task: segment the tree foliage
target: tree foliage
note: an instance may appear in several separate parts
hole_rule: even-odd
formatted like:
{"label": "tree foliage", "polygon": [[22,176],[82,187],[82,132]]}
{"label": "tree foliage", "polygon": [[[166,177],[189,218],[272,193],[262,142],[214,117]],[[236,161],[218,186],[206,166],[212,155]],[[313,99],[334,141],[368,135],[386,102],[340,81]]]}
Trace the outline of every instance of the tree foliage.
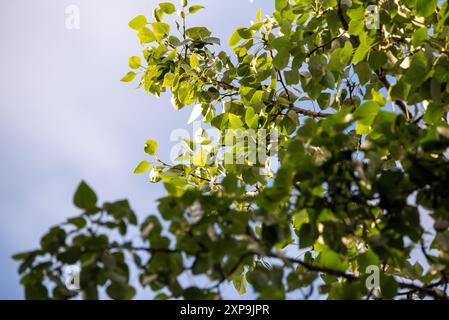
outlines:
{"label": "tree foliage", "polygon": [[[260,299],[306,298],[318,293],[330,299],[393,298],[446,299],[449,267],[449,166],[447,154],[449,135],[447,116],[449,109],[449,7],[447,1],[411,0],[402,1],[276,0],[274,14],[264,17],[259,10],[252,25],[235,29],[227,42],[230,50],[220,52],[220,42],[207,27],[188,25],[188,16],[202,13],[203,6],[189,4],[184,0],[179,7],[167,2],[156,7],[151,20],[141,14],[129,22],[143,47],[142,55],[129,58],[130,71],[121,81],[138,80],[138,86],[153,95],[170,94],[175,109],[192,108],[191,121],[201,117],[203,123],[222,132],[255,130],[259,149],[274,149],[274,142],[260,136],[261,129],[277,133],[276,148],[280,166],[272,170],[272,158],[247,160],[248,144],[236,145],[229,151],[233,157],[245,159],[229,164],[218,156],[223,147],[222,141],[213,142],[204,130],[195,140],[185,140],[186,149],[175,164],[168,164],[157,156],[157,142],[146,141],[144,150],[148,157],[137,166],[135,173],[150,172],[150,181],[163,183],[168,193],[158,201],[159,214],[147,216],[140,224],[127,201],[99,204],[96,195],[86,183],[81,183],[73,200],[82,213],[51,229],[42,239],[39,249],[16,255],[27,298],[70,298],[79,293],[67,290],[61,280],[64,264],[81,264],[81,291],[86,299],[98,298],[98,289],[103,286],[112,299],[130,299],[136,293],[129,280],[130,264],[137,270],[141,285],[158,294],[156,298],[221,299],[221,284],[231,281],[241,295],[250,287]],[[368,266],[377,266],[380,271],[379,288],[366,287]],[[368,27],[367,7],[374,5],[379,18],[376,27]],[[187,275],[208,277],[208,281],[189,286],[182,279]],[[131,240],[129,227],[138,225],[140,236]],[[175,22],[168,23],[171,14]]]}

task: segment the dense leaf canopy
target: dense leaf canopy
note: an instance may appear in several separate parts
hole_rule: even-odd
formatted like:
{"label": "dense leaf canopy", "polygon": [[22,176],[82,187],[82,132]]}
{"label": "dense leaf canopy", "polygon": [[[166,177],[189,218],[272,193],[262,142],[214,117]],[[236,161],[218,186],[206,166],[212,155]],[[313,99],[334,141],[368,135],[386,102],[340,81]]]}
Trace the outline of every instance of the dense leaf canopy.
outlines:
{"label": "dense leaf canopy", "polygon": [[[446,298],[449,268],[449,164],[447,153],[449,134],[447,115],[449,108],[449,5],[435,0],[345,0],[276,0],[274,14],[265,16],[259,11],[251,25],[237,28],[227,41],[228,49],[220,52],[221,44],[206,27],[189,25],[189,15],[205,13],[203,6],[189,4],[184,0],[181,4],[161,3],[154,11],[151,19],[140,14],[129,22],[143,47],[142,55],[129,58],[130,71],[122,78],[124,82],[137,81],[140,88],[153,95],[170,94],[175,109],[192,108],[191,121],[202,118],[203,126],[218,129],[222,138],[214,141],[204,129],[193,139],[185,139],[185,148],[174,164],[159,158],[156,141],[146,140],[144,150],[148,158],[137,166],[135,174],[150,172],[150,181],[164,183],[168,194],[158,201],[159,214],[147,216],[140,224],[127,201],[100,204],[90,186],[81,182],[73,201],[83,213],[51,229],[42,239],[39,249],[13,256],[21,262],[19,269],[27,298],[69,298],[80,294],[65,288],[62,271],[65,265],[78,263],[81,267],[81,292],[86,299],[98,298],[100,286],[113,299],[131,299],[137,290],[130,281],[130,270],[137,270],[141,285],[156,293],[158,298],[218,299],[224,282],[232,282],[239,293],[244,294],[249,286],[262,299],[304,298],[322,296],[331,299]],[[230,132],[242,135],[253,132],[249,139],[257,140],[256,153],[269,156],[250,157],[250,143],[224,144]],[[371,267],[380,271],[378,287],[368,287]],[[195,286],[181,279],[186,277],[204,276]],[[139,237],[133,236],[133,226],[139,226]]]}

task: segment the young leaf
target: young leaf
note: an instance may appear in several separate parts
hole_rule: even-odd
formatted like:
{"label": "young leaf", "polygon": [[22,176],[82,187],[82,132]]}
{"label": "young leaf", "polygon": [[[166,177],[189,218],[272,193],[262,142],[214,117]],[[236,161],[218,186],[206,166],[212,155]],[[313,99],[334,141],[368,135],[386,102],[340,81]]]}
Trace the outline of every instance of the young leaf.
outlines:
{"label": "young leaf", "polygon": [[370,127],[378,113],[380,109],[379,104],[373,101],[368,101],[358,107],[354,113],[354,117],[357,121],[357,128],[356,130],[357,134],[368,134],[371,128]]}
{"label": "young leaf", "polygon": [[176,9],[175,5],[169,2],[162,2],[164,3],[160,3],[159,6],[164,13],[169,14],[173,14],[176,10]]}
{"label": "young leaf", "polygon": [[275,9],[278,11],[280,11],[286,7],[288,3],[288,0],[275,0]]}
{"label": "young leaf", "polygon": [[141,65],[141,61],[140,57],[136,56],[132,56],[131,58],[130,56],[128,63],[130,68],[135,69],[139,68]]}
{"label": "young leaf", "polygon": [[208,153],[207,151],[203,149],[198,152],[193,159],[193,165],[199,167],[204,167],[207,165]]}
{"label": "young leaf", "polygon": [[232,47],[238,44],[241,40],[242,39],[237,28],[232,34],[228,42],[228,45]]}
{"label": "young leaf", "polygon": [[157,40],[160,40],[166,37],[170,32],[170,25],[166,24],[168,23],[160,22],[154,22],[150,25],[152,26],[152,30]]}
{"label": "young leaf", "polygon": [[189,8],[189,13],[192,14],[193,14],[199,11],[205,7],[201,5],[194,5],[190,7]]}
{"label": "young leaf", "polygon": [[142,28],[148,24],[146,17],[142,15],[138,15],[140,16],[137,16],[128,23],[130,24],[128,24],[132,29],[137,30],[141,29]]}
{"label": "young leaf", "polygon": [[156,141],[152,140],[148,140],[145,142],[144,151],[151,156],[155,156],[156,152],[158,148],[158,144]]}
{"label": "young leaf", "polygon": [[142,27],[138,32],[138,37],[139,39],[141,44],[150,43],[156,40],[156,38],[154,34],[151,30],[146,27]]}
{"label": "young leaf", "polygon": [[125,82],[130,82],[135,79],[135,78],[137,74],[135,72],[131,71],[127,73],[120,81]]}
{"label": "young leaf", "polygon": [[150,169],[151,165],[151,163],[145,160],[143,160],[143,161],[139,163],[137,167],[135,168],[134,173],[135,174],[141,174],[146,172]]}
{"label": "young leaf", "polygon": [[200,64],[199,60],[196,54],[194,53],[192,53],[190,57],[190,66],[193,68],[195,68],[199,66]]}

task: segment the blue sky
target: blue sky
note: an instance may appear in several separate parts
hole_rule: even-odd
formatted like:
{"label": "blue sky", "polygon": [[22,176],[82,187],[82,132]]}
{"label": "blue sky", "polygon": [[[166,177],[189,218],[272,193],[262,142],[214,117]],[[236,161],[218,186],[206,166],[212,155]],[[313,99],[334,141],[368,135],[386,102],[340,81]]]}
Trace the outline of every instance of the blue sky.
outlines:
{"label": "blue sky", "polygon": [[[0,36],[1,50],[0,69],[2,73],[0,80],[0,159],[1,163],[0,180],[1,219],[0,230],[0,299],[22,299],[23,295],[16,270],[18,265],[9,258],[14,253],[34,248],[50,226],[78,213],[72,204],[72,195],[80,180],[85,179],[97,192],[102,201],[128,198],[140,217],[155,212],[155,200],[165,193],[160,185],[149,184],[144,177],[131,175],[136,164],[145,157],[142,149],[144,141],[150,138],[159,141],[161,155],[168,159],[170,147],[176,143],[170,141],[170,133],[176,128],[188,128],[189,107],[177,113],[171,106],[168,94],[158,99],[119,81],[127,71],[127,57],[140,53],[140,48],[134,31],[127,26],[129,20],[140,13],[149,16],[159,1],[143,0],[39,0],[2,1],[0,3]],[[274,1],[266,0],[204,0],[189,3],[203,5],[207,7],[188,23],[192,26],[208,26],[225,44],[232,31],[238,26],[249,25],[260,6],[265,14],[271,13]],[[80,8],[81,30],[67,30],[65,25],[67,5],[76,5]]]}

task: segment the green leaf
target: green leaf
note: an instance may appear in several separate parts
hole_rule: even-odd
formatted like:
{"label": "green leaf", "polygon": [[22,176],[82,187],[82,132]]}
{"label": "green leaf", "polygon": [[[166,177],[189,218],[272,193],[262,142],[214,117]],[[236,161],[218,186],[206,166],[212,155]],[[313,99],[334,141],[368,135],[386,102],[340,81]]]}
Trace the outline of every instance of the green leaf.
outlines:
{"label": "green leaf", "polygon": [[146,141],[144,147],[144,151],[151,156],[155,156],[158,148],[158,143],[155,141],[150,139]]}
{"label": "green leaf", "polygon": [[424,52],[420,51],[414,54],[410,65],[405,74],[405,81],[413,86],[417,87],[423,83],[426,79],[428,71],[428,62]]}
{"label": "green leaf", "polygon": [[98,200],[96,195],[94,191],[83,181],[79,184],[79,185],[75,193],[74,198],[74,203],[78,208],[88,210],[94,209],[96,206],[97,200]]}
{"label": "green leaf", "polygon": [[113,283],[107,287],[106,291],[109,296],[110,297],[115,300],[128,300],[132,299],[135,295],[136,294],[136,290],[131,286],[130,285],[116,282],[111,282]]}
{"label": "green leaf", "polygon": [[179,38],[175,36],[171,35],[170,37],[169,35],[168,41],[172,46],[177,47],[181,45],[182,44]]}
{"label": "green leaf", "polygon": [[110,202],[104,204],[104,208],[108,214],[114,217],[114,219],[119,221],[124,219],[126,218],[129,222],[129,223],[134,225],[137,223],[137,219],[127,200],[120,200],[112,203],[108,203]]}
{"label": "green leaf", "polygon": [[256,14],[256,17],[257,21],[261,21],[262,19],[262,12],[261,8],[259,8]]}
{"label": "green leaf", "polygon": [[232,281],[235,288],[241,297],[242,296],[247,292],[247,283],[246,276],[244,272],[238,273],[240,272],[235,272],[232,277]]}
{"label": "green leaf", "polygon": [[351,20],[349,24],[349,34],[352,35],[359,35],[364,29],[365,25],[365,21],[363,20]]}
{"label": "green leaf", "polygon": [[438,4],[438,0],[417,0],[416,3],[416,11],[417,15],[423,17],[427,17],[436,12],[436,8]]}
{"label": "green leaf", "polygon": [[286,72],[285,70],[284,75],[286,82],[287,85],[295,85],[299,83],[299,71],[295,69],[287,71]]}
{"label": "green leaf", "polygon": [[139,68],[141,65],[141,61],[140,57],[136,56],[132,56],[131,58],[130,56],[128,63],[130,68],[135,69]]}
{"label": "green leaf", "polygon": [[151,163],[145,160],[143,160],[143,161],[139,163],[137,167],[135,168],[134,173],[135,174],[141,174],[146,172],[150,169],[151,165]]}
{"label": "green leaf", "polygon": [[33,285],[29,285],[25,286],[25,298],[28,300],[43,300],[48,299],[48,291],[46,287],[44,285],[40,284],[31,284]]}
{"label": "green leaf", "polygon": [[162,87],[172,87],[174,82],[175,76],[173,73],[169,72],[165,74],[163,83]]}
{"label": "green leaf", "polygon": [[165,293],[160,293],[154,297],[154,300],[168,300],[170,297]]}
{"label": "green leaf", "polygon": [[398,100],[407,100],[411,87],[405,80],[404,78],[401,78],[396,84],[392,85],[389,89],[389,100],[393,101]]}
{"label": "green leaf", "polygon": [[427,107],[426,111],[424,115],[423,120],[428,123],[431,124],[435,125],[442,122],[443,117],[444,113],[444,107],[440,105],[434,103],[430,103]]}
{"label": "green leaf", "polygon": [[128,23],[130,24],[128,24],[132,29],[137,30],[141,29],[142,28],[148,24],[146,17],[142,15],[138,15],[140,16],[137,16]]}
{"label": "green leaf", "polygon": [[157,40],[160,40],[164,38],[169,35],[170,31],[170,27],[167,23],[161,22],[154,22],[150,25],[152,26],[152,30]]}
{"label": "green leaf", "polygon": [[379,257],[370,249],[358,256],[359,269],[360,273],[365,273],[367,269],[368,266],[378,266],[379,264]]}
{"label": "green leaf", "polygon": [[201,5],[194,5],[190,7],[189,8],[189,13],[192,14],[193,14],[199,11],[205,7]]}
{"label": "green leaf", "polygon": [[62,252],[57,255],[59,261],[60,261],[67,264],[75,264],[80,258],[82,254],[80,247],[74,246],[76,247],[71,247]]}
{"label": "green leaf", "polygon": [[141,44],[150,43],[156,40],[156,38],[154,34],[151,30],[146,27],[142,27],[138,32],[138,37],[139,39]]}
{"label": "green leaf", "polygon": [[359,79],[360,83],[363,85],[367,83],[370,79],[372,72],[367,62],[360,62],[355,66],[355,70]]}
{"label": "green leaf", "polygon": [[211,33],[207,28],[203,27],[193,27],[186,30],[186,36],[191,39],[194,40],[204,40],[210,37],[211,35]]}
{"label": "green leaf", "polygon": [[238,28],[237,31],[242,39],[251,39],[253,36],[253,32],[247,28]]}
{"label": "green leaf", "polygon": [[65,245],[66,236],[66,232],[58,226],[56,227],[51,228],[49,232],[41,238],[41,248],[45,251],[53,254],[57,252],[58,252],[59,248]]}
{"label": "green leaf", "polygon": [[297,213],[293,216],[293,226],[296,231],[299,231],[304,223],[308,223],[309,221],[309,219],[308,214],[306,209],[304,209]]}
{"label": "green leaf", "polygon": [[358,107],[354,113],[354,117],[357,121],[357,128],[356,130],[357,134],[368,134],[370,131],[370,127],[378,113],[380,109],[379,104],[373,101],[368,101]]}
{"label": "green leaf", "polygon": [[237,129],[242,128],[243,124],[243,123],[240,117],[234,114],[230,113],[228,116],[230,127],[232,129]]}
{"label": "green leaf", "polygon": [[349,42],[346,42],[343,48],[339,48],[335,50],[334,51],[331,56],[329,63],[329,70],[332,71],[341,73],[346,66],[348,62],[349,62],[353,52],[353,48],[351,42],[347,41]]}
{"label": "green leaf", "polygon": [[386,100],[383,95],[379,92],[373,89],[371,91],[373,99],[373,101],[374,101],[381,106],[385,106],[386,102]]}
{"label": "green leaf", "polygon": [[193,159],[193,165],[199,167],[204,167],[207,165],[207,161],[209,153],[206,150],[202,149],[197,153]]}
{"label": "green leaf", "polygon": [[220,130],[224,130],[229,121],[229,113],[223,113],[212,119],[211,124],[216,128]]}
{"label": "green leaf", "polygon": [[196,54],[194,53],[192,53],[190,57],[190,64],[191,68],[195,68],[199,66],[200,64],[199,60]]}
{"label": "green leaf", "polygon": [[127,73],[120,81],[125,82],[130,82],[135,79],[135,78],[137,74],[135,72],[131,71]]}
{"label": "green leaf", "polygon": [[372,39],[367,37],[364,33],[363,36],[360,36],[360,44],[358,48],[356,50],[353,57],[352,62],[355,63],[363,61],[368,53],[371,49],[371,44],[373,41]]}
{"label": "green leaf", "polygon": [[273,59],[273,64],[276,69],[281,70],[285,68],[288,65],[290,57],[290,53],[288,48],[282,48]]}
{"label": "green leaf", "polygon": [[299,239],[300,248],[302,249],[311,246],[315,243],[315,233],[310,223],[303,223],[298,233]]}
{"label": "green leaf", "polygon": [[322,93],[318,98],[317,100],[320,107],[320,108],[324,110],[324,109],[328,108],[331,100],[331,94],[329,93]]}
{"label": "green leaf", "polygon": [[31,252],[21,252],[23,253],[19,253],[12,256],[12,259],[18,261],[26,259],[31,256]]}
{"label": "green leaf", "polygon": [[288,0],[275,0],[275,7],[276,11],[281,11],[287,6],[288,2]]}
{"label": "green leaf", "polygon": [[255,113],[254,109],[252,107],[248,107],[245,114],[245,122],[248,127],[253,129],[257,129],[259,124],[259,115]]}
{"label": "green leaf", "polygon": [[329,249],[324,249],[320,254],[317,259],[317,261],[320,266],[328,268],[334,270],[342,271],[346,271],[348,266],[347,262],[346,262],[335,252]]}
{"label": "green leaf", "polygon": [[412,44],[414,47],[418,47],[420,46],[429,38],[428,33],[428,29],[425,27],[424,27],[417,30],[413,33],[412,40]]}
{"label": "green leaf", "polygon": [[382,51],[372,51],[369,56],[369,59],[368,59],[370,67],[375,70],[379,69],[385,65],[388,59],[387,58],[386,54]]}
{"label": "green leaf", "polygon": [[222,185],[225,191],[230,194],[235,193],[238,189],[238,181],[235,175],[233,174],[227,174],[225,178],[222,181]]}
{"label": "green leaf", "polygon": [[164,13],[168,14],[172,14],[177,11],[175,5],[169,2],[162,2],[164,3],[160,3],[159,6]]}
{"label": "green leaf", "polygon": [[356,50],[352,60],[353,63],[356,63],[361,61],[364,60],[371,47],[365,44],[361,44]]}
{"label": "green leaf", "polygon": [[397,282],[394,278],[394,277],[381,273],[380,280],[380,288],[382,296],[385,299],[393,299],[395,296],[399,287],[398,283]]}
{"label": "green leaf", "polygon": [[77,217],[73,218],[69,218],[67,221],[69,221],[67,222],[74,225],[79,229],[80,229],[86,226],[87,222],[86,221],[83,217]]}
{"label": "green leaf", "polygon": [[239,43],[242,39],[238,31],[240,29],[238,29],[234,31],[229,39],[228,44],[229,46],[233,47]]}

